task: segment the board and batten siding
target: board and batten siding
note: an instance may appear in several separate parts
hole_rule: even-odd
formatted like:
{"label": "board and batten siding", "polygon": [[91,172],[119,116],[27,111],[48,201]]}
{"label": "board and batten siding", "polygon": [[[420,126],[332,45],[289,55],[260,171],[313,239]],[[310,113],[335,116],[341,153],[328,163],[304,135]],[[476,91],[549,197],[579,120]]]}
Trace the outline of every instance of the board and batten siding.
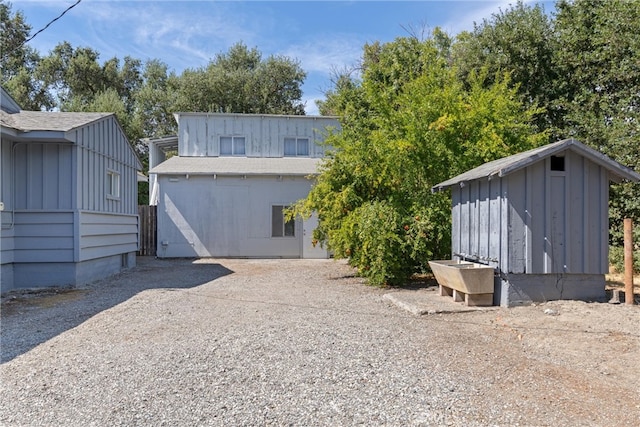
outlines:
{"label": "board and batten siding", "polygon": [[14,220],[13,211],[14,206],[11,199],[15,193],[12,189],[13,183],[13,164],[11,156],[12,150],[12,144],[7,141],[0,141],[0,199],[4,204],[4,210],[0,212],[0,224],[1,222],[0,235],[1,240],[0,249],[0,264],[8,264],[13,262],[14,231],[13,224]]}
{"label": "board and batten siding", "polygon": [[475,259],[500,268],[503,273],[526,274],[559,274],[563,273],[604,274],[608,272],[607,258],[608,250],[608,210],[609,172],[603,167],[572,151],[568,150],[560,154],[565,156],[565,171],[552,171],[549,158],[503,177],[469,182],[465,186],[452,188],[452,251],[455,257]]}
{"label": "board and batten siding", "polygon": [[72,190],[74,179],[72,154],[75,148],[69,143],[42,143],[20,142],[15,144],[12,155],[13,161],[13,174],[14,192],[8,200],[15,210],[73,210],[73,194]]}
{"label": "board and batten siding", "polygon": [[[77,183],[75,188],[77,200],[77,206],[80,210],[107,213],[118,213],[128,215],[137,215],[137,178],[138,160],[129,143],[121,129],[113,118],[106,118],[77,129],[73,131],[76,144]],[[107,196],[107,178],[109,170],[115,172],[119,175],[120,186],[119,197],[115,198]]]}
{"label": "board and batten siding", "polygon": [[274,116],[182,113],[179,117],[179,134],[180,142],[178,155],[183,156],[206,156],[215,157],[219,156],[219,142],[220,136],[245,136],[245,143],[246,157],[284,157],[284,138],[289,137],[309,138],[309,157],[324,157],[324,148],[321,143],[325,138],[326,127],[338,128],[339,124],[335,118],[314,116]]}

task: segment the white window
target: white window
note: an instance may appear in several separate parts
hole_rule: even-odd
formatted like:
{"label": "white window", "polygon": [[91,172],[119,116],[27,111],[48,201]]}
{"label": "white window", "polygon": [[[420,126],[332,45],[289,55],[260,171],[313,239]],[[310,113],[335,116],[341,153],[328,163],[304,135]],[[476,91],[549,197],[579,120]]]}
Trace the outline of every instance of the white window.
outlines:
{"label": "white window", "polygon": [[118,172],[111,170],[107,170],[107,177],[106,181],[107,189],[107,198],[114,198],[118,199],[120,196],[120,175]]}
{"label": "white window", "polygon": [[309,138],[284,138],[284,156],[290,157],[299,156],[303,157],[305,156],[309,156]]}
{"label": "white window", "polygon": [[220,136],[220,156],[243,156],[246,154],[245,147],[245,136]]}
{"label": "white window", "polygon": [[295,237],[295,219],[286,220],[284,214],[284,210],[287,209],[287,206],[278,205],[274,205],[272,208],[272,237]]}

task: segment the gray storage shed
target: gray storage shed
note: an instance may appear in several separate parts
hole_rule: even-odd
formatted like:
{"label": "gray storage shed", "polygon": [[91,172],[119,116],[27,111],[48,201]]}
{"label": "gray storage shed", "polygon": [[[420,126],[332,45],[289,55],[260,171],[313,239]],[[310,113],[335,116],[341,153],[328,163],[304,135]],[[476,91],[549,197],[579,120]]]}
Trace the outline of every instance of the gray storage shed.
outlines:
{"label": "gray storage shed", "polygon": [[509,306],[560,299],[601,300],[605,297],[605,275],[608,271],[608,201],[610,181],[619,182],[623,180],[640,181],[639,174],[574,139],[567,139],[528,151],[487,163],[432,187],[434,192],[450,188],[452,192],[452,251],[454,260],[471,261],[496,267],[493,304]]}

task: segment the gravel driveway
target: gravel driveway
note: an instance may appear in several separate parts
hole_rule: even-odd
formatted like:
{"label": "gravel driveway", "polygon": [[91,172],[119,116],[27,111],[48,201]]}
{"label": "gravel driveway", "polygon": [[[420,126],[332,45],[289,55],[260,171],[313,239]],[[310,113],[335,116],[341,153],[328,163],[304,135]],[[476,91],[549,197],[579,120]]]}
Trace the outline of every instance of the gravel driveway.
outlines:
{"label": "gravel driveway", "polygon": [[[141,257],[136,268],[111,278],[71,292],[3,297],[0,378],[0,426],[316,426],[443,426],[640,426],[640,382],[638,367],[600,365],[598,347],[614,348],[616,360],[640,364],[640,335],[635,328],[614,334],[604,332],[530,327],[506,327],[505,319],[517,312],[501,309],[417,316],[394,305],[384,294],[402,291],[366,287],[343,262],[328,260],[162,260]],[[562,334],[594,351],[586,358],[562,350]],[[640,320],[634,306],[627,314]],[[539,322],[550,322],[550,316],[539,315]],[[548,341],[553,334],[559,334],[560,341]]]}

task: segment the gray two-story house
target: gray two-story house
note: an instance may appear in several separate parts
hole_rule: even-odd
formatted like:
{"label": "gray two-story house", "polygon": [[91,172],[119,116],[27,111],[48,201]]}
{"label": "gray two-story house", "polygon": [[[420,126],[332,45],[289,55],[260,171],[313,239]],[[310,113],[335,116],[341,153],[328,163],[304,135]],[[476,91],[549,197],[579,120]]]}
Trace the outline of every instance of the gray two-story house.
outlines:
{"label": "gray two-story house", "polygon": [[[308,195],[325,152],[324,140],[329,131],[340,129],[335,117],[194,113],[180,113],[175,115],[179,126],[178,138],[163,138],[150,141],[150,204],[157,204],[157,257],[251,257],[326,258],[329,254],[312,240],[312,232],[317,223],[317,218],[287,220],[283,212],[287,207]],[[177,154],[163,161],[166,152],[172,150]]]}

